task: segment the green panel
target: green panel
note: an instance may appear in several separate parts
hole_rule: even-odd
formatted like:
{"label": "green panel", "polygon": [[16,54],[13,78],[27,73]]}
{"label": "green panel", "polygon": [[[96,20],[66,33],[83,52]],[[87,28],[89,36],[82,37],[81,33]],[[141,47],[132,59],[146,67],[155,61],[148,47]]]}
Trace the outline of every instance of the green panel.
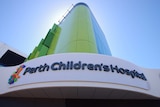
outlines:
{"label": "green panel", "polygon": [[28,60],[29,60],[34,58],[36,53],[38,49],[36,46],[33,51],[28,58]]}
{"label": "green panel", "polygon": [[77,41],[77,45],[76,48],[77,50],[75,51],[80,52],[85,52],[83,51],[88,52],[89,52],[89,47],[90,49],[89,44],[89,43],[85,41]]}
{"label": "green panel", "polygon": [[38,51],[37,51],[34,58],[38,57],[40,52]]}
{"label": "green panel", "polygon": [[47,53],[48,54],[53,54],[55,50],[57,42],[59,38],[60,31],[61,31],[60,27],[57,27],[56,30],[56,32],[52,40],[51,44]]}
{"label": "green panel", "polygon": [[90,45],[89,43],[89,48],[90,46],[89,51],[91,52],[98,53],[97,46],[96,48],[92,42]]}
{"label": "green panel", "polygon": [[78,36],[77,34],[78,38],[76,39],[81,40],[88,40],[89,39],[88,36],[88,28],[91,27],[92,27],[91,24],[88,23],[88,19],[89,19],[88,15],[87,10],[84,9],[86,8],[80,7],[76,7],[79,9],[78,13],[79,11],[78,18]]}
{"label": "green panel", "polygon": [[38,57],[46,55],[48,50],[48,49],[49,48],[44,45],[42,45],[42,47],[40,51],[39,52]]}
{"label": "green panel", "polygon": [[87,7],[83,6],[78,6],[77,8],[79,13],[78,16],[78,27],[77,42],[77,51],[80,52],[87,52],[94,53],[98,53],[96,44],[95,40],[94,33],[91,20],[90,17],[90,12]]}
{"label": "green panel", "polygon": [[43,40],[42,38],[37,48],[37,50],[39,50],[40,51],[44,42],[44,38]]}
{"label": "green panel", "polygon": [[61,49],[59,53],[65,53],[70,52],[68,53],[73,52],[77,52],[75,51],[76,49],[76,42],[71,42],[73,43],[67,44],[65,48]]}
{"label": "green panel", "polygon": [[46,37],[45,36],[44,45],[47,46],[49,48],[53,38],[53,34],[54,35],[51,31],[51,29],[50,29]]}
{"label": "green panel", "polygon": [[41,39],[40,43],[39,43],[38,47],[35,47],[32,53],[28,56],[27,60],[30,60],[34,58],[38,57],[37,54],[38,51],[42,49],[41,48],[43,44],[44,39]]}
{"label": "green panel", "polygon": [[76,52],[76,45],[77,45],[76,41],[72,41],[74,42],[71,42],[68,44],[67,45],[64,49],[63,51],[66,52]]}
{"label": "green panel", "polygon": [[54,24],[51,30],[52,33],[56,32],[56,30],[58,26],[55,24]]}

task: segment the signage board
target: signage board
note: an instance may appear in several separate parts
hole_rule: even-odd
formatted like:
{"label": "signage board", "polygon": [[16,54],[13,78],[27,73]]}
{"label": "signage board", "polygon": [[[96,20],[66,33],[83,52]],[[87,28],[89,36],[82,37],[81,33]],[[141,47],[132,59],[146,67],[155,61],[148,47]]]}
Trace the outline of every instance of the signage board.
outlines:
{"label": "signage board", "polygon": [[109,83],[114,84],[125,85],[139,88],[144,89],[149,89],[147,78],[144,72],[139,69],[139,67],[129,62],[116,58],[109,56],[97,54],[81,53],[66,53],[62,54],[58,54],[50,55],[33,59],[22,64],[16,68],[15,69],[16,72],[12,72],[14,73],[8,77],[8,87],[10,88],[24,85],[29,84],[37,83],[66,81],[75,82],[92,82]]}

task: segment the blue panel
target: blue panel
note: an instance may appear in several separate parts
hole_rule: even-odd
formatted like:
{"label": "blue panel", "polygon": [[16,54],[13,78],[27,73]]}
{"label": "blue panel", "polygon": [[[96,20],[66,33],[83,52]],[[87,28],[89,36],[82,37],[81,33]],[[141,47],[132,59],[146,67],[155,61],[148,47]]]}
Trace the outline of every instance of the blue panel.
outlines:
{"label": "blue panel", "polygon": [[110,55],[111,57],[111,52],[107,42],[104,34],[97,22],[92,13],[91,11],[91,18],[93,26],[93,28],[95,36],[97,47],[99,55],[100,54]]}

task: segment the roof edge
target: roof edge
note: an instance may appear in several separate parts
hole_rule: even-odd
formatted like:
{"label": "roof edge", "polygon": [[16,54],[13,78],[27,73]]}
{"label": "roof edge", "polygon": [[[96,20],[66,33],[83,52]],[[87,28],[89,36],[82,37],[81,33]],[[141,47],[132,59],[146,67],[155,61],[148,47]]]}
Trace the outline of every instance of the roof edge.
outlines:
{"label": "roof edge", "polygon": [[87,7],[89,7],[86,3],[82,2],[78,2],[80,3],[75,4],[75,6],[83,5]]}

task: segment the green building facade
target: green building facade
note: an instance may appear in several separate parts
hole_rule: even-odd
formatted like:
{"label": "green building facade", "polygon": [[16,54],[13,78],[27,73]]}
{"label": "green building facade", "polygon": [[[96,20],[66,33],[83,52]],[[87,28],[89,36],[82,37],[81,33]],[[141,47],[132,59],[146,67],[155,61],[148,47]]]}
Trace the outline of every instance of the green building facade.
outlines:
{"label": "green building facade", "polygon": [[47,55],[51,54],[66,53],[76,52],[81,53],[95,53],[100,54],[111,55],[111,53],[105,37],[94,16],[88,6],[84,3],[79,3],[74,6],[73,7],[65,17],[59,24],[59,25],[54,24],[52,28],[49,31],[45,38],[46,39],[42,39],[39,44],[33,51],[29,56],[27,59],[28,60],[38,57]]}

